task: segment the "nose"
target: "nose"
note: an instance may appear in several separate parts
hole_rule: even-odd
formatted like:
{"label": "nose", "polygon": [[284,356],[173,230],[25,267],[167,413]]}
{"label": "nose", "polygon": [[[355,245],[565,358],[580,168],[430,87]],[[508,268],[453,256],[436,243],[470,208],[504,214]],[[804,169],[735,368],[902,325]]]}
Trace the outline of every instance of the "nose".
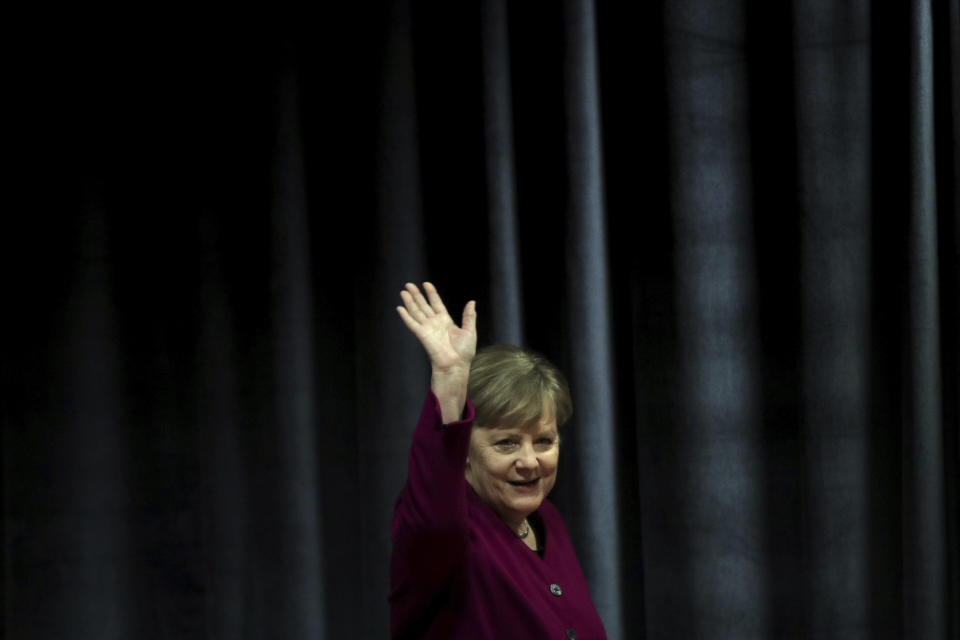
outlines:
{"label": "nose", "polygon": [[539,461],[531,443],[524,443],[519,450],[515,463],[518,470],[531,470],[536,469],[539,465]]}

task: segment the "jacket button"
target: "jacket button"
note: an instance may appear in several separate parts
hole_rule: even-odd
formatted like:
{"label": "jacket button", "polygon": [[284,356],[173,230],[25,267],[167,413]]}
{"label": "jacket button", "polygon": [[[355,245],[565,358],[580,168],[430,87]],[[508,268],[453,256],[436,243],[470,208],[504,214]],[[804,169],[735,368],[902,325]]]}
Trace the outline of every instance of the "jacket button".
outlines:
{"label": "jacket button", "polygon": [[576,640],[577,635],[576,634],[575,630],[571,628],[567,628],[569,629],[566,629],[566,635],[569,640]]}
{"label": "jacket button", "polygon": [[558,597],[562,595],[562,590],[560,586],[556,584],[551,584],[550,587],[550,591],[553,595]]}

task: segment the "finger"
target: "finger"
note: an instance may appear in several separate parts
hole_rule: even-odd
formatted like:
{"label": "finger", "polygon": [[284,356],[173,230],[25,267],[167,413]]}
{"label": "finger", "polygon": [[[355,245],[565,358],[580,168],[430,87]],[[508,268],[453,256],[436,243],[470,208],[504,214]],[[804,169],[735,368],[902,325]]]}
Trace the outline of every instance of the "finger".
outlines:
{"label": "finger", "polygon": [[435,315],[434,311],[429,304],[417,286],[411,283],[407,283],[406,288],[412,297],[414,302],[420,307],[420,311],[424,316],[429,317]]}
{"label": "finger", "polygon": [[476,308],[476,302],[472,300],[465,305],[462,317],[462,329],[475,334],[476,332],[476,321],[477,317]]}
{"label": "finger", "polygon": [[421,323],[427,319],[420,307],[416,302],[413,297],[408,291],[404,290],[399,293],[404,303],[407,314],[416,322]]}
{"label": "finger", "polygon": [[447,311],[434,285],[429,282],[423,282],[423,288],[426,293],[432,308],[436,313],[441,314],[446,313]]}
{"label": "finger", "polygon": [[413,318],[405,308],[401,306],[397,306],[396,309],[402,320],[409,330],[419,337],[419,332],[421,328],[420,323]]}

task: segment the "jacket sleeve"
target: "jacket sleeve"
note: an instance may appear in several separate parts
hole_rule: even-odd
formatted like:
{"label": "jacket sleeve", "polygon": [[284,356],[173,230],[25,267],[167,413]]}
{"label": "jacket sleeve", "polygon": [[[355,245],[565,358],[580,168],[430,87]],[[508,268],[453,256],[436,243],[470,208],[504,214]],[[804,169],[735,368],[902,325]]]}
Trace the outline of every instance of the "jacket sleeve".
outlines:
{"label": "jacket sleeve", "polygon": [[431,390],[427,396],[413,438],[409,454],[407,480],[396,502],[392,526],[393,552],[391,562],[391,625],[395,633],[421,615],[442,595],[465,553],[468,528],[465,470],[474,411],[472,403],[467,399],[463,419],[443,425],[438,400]]}
{"label": "jacket sleeve", "polygon": [[473,405],[468,397],[462,420],[444,424],[436,395],[432,391],[427,394],[413,438],[407,463],[407,480],[394,507],[392,528],[393,554],[390,564],[390,582],[391,626],[395,631],[420,616],[442,595],[466,551],[467,531],[467,498],[464,474],[470,442],[470,429],[474,416]]}

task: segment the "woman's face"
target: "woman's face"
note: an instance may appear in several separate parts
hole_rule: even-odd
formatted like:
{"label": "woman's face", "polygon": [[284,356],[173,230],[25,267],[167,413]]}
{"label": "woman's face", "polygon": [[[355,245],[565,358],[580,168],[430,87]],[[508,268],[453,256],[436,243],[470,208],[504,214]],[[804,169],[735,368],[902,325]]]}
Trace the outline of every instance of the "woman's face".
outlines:
{"label": "woman's face", "polygon": [[472,428],[470,445],[466,467],[466,479],[483,501],[493,508],[508,525],[517,526],[528,515],[537,509],[550,492],[555,483],[559,453],[558,431],[555,417],[541,419],[537,424],[522,427],[476,426]]}

